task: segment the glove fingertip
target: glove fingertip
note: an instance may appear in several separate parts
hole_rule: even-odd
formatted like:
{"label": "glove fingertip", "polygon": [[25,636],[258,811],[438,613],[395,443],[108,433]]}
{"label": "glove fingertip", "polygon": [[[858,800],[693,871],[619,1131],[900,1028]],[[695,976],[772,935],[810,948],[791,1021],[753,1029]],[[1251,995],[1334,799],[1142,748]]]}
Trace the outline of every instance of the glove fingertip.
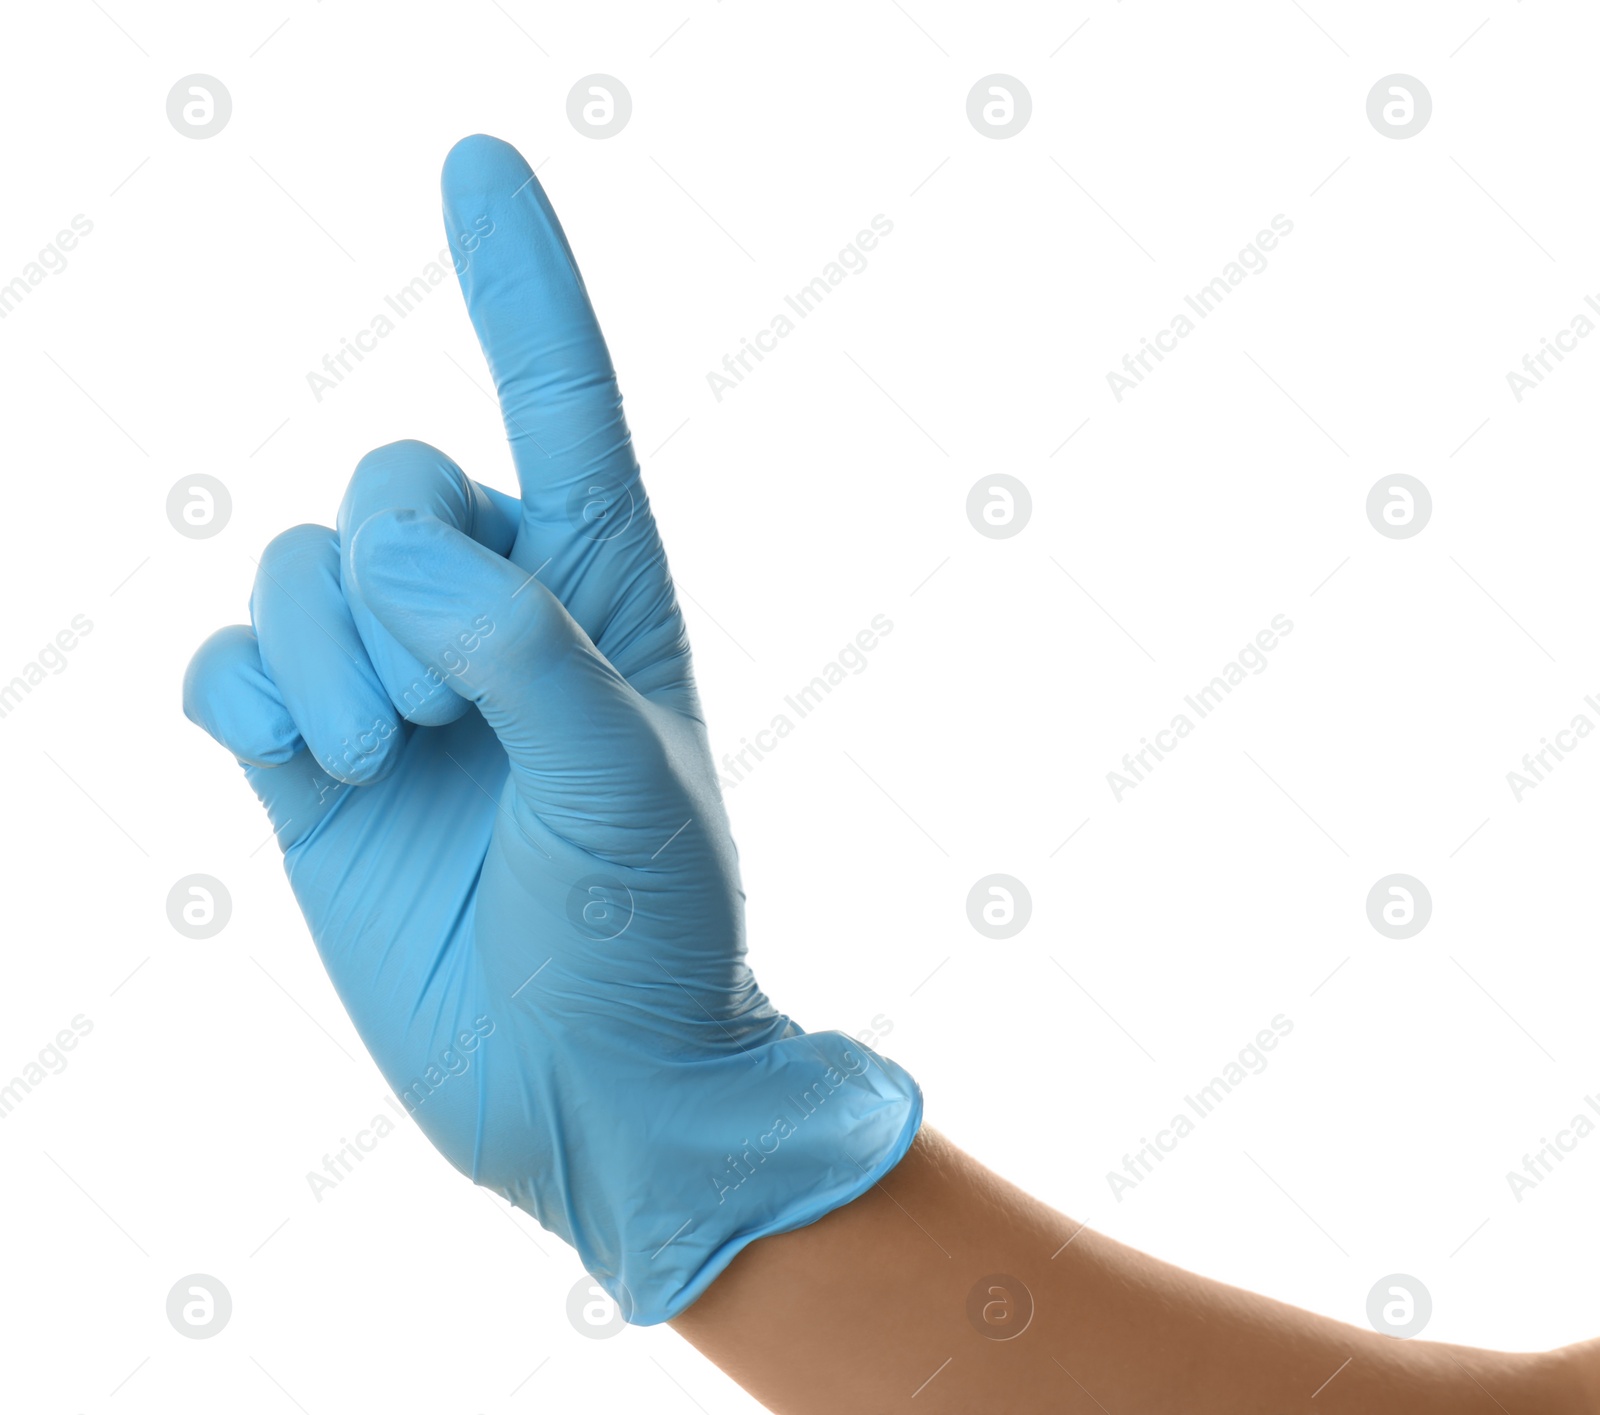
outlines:
{"label": "glove fingertip", "polygon": [[233,625],[217,631],[201,644],[187,667],[183,682],[183,710],[186,717],[204,730],[242,762],[264,767],[280,765],[291,759],[303,744],[299,731],[274,684],[264,670],[255,633],[244,625]]}

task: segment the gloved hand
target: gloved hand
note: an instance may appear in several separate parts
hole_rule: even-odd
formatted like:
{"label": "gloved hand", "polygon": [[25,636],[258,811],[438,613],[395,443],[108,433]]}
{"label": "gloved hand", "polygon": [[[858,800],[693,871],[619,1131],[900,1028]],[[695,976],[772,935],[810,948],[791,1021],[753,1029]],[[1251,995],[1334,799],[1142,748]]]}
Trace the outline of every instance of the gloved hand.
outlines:
{"label": "gloved hand", "polygon": [[392,443],[361,460],[332,529],[305,525],[280,534],[263,552],[250,606],[252,626],[222,629],[200,648],[184,680],[185,713],[237,756],[275,826],[290,881],[333,983],[376,1063],[434,1145],[455,1165],[566,1240],[636,1324],[674,1317],[753,1239],[807,1225],[867,1190],[904,1155],[921,1121],[921,1092],[904,1070],[837,1032],[807,1034],[769,1003],[745,962],[742,889],[667,563],[641,484],[609,355],[560,225],[525,160],[504,142],[478,135],[455,146],[443,170],[445,220],[461,285],[497,388],[521,486],[521,501],[473,483],[444,454],[417,442]]}

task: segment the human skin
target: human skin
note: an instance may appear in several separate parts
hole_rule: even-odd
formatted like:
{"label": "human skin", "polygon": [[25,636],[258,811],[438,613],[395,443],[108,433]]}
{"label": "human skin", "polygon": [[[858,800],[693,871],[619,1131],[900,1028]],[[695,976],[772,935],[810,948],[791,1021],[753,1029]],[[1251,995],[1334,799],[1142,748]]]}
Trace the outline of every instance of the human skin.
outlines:
{"label": "human skin", "polygon": [[[776,1415],[906,1411],[921,1415],[1078,1415],[1535,1415],[1573,1415],[1600,1410],[1600,1351],[1597,1342],[1540,1354],[1515,1354],[1384,1336],[1186,1272],[1084,1228],[995,1174],[926,1126],[908,1154],[874,1190],[807,1228],[757,1241],[672,1326]],[[1001,1341],[969,1321],[969,1293],[995,1274],[1018,1280],[1032,1297],[1033,1315],[1019,1335]],[[1015,1329],[1020,1305],[1003,1309],[994,1333]],[[1009,1300],[986,1283],[983,1300]]]}

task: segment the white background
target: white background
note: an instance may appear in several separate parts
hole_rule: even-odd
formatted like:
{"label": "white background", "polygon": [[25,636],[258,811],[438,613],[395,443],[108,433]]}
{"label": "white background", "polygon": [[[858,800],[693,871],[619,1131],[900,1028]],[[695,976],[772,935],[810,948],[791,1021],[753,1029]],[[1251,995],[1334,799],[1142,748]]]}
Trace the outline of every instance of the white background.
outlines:
{"label": "white background", "polygon": [[[597,301],[688,617],[718,752],[735,748],[879,613],[895,624],[869,663],[728,796],[749,888],[752,957],[767,991],[808,1028],[893,1026],[879,1044],[921,1080],[931,1123],[1061,1211],[1192,1269],[1357,1323],[1378,1277],[1415,1274],[1434,1297],[1428,1337],[1532,1350],[1596,1334],[1598,1135],[1517,1203],[1505,1175],[1600,1092],[1593,808],[1600,744],[1589,740],[1517,803],[1505,774],[1600,692],[1595,636],[1593,403],[1600,339],[1586,342],[1519,404],[1504,376],[1599,291],[1594,12],[1578,4],[1227,3],[673,5],[73,3],[6,9],[4,282],[81,212],[95,229],[0,325],[7,459],[0,681],[82,613],[94,630],[1,724],[8,889],[0,1080],[82,1013],[94,1030],[0,1125],[6,1258],[0,1403],[28,1411],[754,1409],[742,1392],[664,1328],[590,1341],[564,1315],[580,1267],[565,1247],[460,1178],[407,1126],[318,1204],[304,1176],[383,1107],[384,1086],[338,1006],[288,891],[265,819],[230,759],[179,714],[179,678],[194,644],[244,611],[259,547],[289,523],[330,520],[357,458],[400,436],[430,440],[488,483],[514,485],[489,381],[452,280],[319,404],[305,377],[439,252],[438,164],[462,134],[502,135],[538,166]],[[1104,377],[1280,212],[1295,224],[1268,264],[1120,404]],[[1105,1176],[1278,1013],[1295,1025],[1272,1059],[1120,1204]],[[868,264],[720,404],[705,377],[880,212],[895,224]],[[1120,803],[1105,776],[1279,613],[1295,624],[1269,663]],[[167,890],[195,871],[224,880],[235,912],[218,938],[191,942],[167,923]],[[231,489],[233,519],[213,540],[183,539],[165,519],[168,488],[203,471]],[[1393,871],[1425,881],[1435,912],[1418,937],[1394,942],[1367,923],[1367,890]],[[1387,540],[1365,518],[1367,489],[1397,471],[1427,483],[1435,511],[1415,539]],[[1028,928],[998,943],[968,925],[966,892],[992,871],[1021,878],[1034,900]],[[1002,470],[1031,489],[1032,521],[1009,541],[980,537],[964,514],[969,487]],[[196,1271],[226,1284],[235,1312],[216,1339],[185,1340],[164,1315],[168,1288]],[[196,71],[227,85],[234,114],[217,137],[190,141],[166,119],[168,89]],[[568,124],[567,90],[596,71],[628,86],[633,120],[606,142]],[[1431,90],[1432,122],[1405,142],[1374,131],[1366,93],[1397,71]],[[1032,92],[1029,126],[998,142],[968,123],[968,89],[998,71]]]}

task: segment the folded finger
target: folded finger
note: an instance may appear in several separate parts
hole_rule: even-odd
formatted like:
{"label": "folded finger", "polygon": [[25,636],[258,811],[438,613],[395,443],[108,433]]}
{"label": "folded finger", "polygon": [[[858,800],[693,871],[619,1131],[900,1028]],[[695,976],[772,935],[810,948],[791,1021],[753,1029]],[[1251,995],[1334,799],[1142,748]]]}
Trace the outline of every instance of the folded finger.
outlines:
{"label": "folded finger", "polygon": [[441,726],[465,714],[471,704],[448,688],[435,670],[428,668],[402,646],[370,611],[352,574],[350,552],[356,531],[376,513],[395,510],[415,511],[451,525],[501,557],[510,553],[520,521],[520,505],[515,499],[475,483],[447,455],[423,442],[406,440],[378,448],[363,458],[356,468],[339,511],[340,579],[353,621],[373,667],[396,711],[418,725]]}
{"label": "folded finger", "polygon": [[334,779],[349,784],[367,784],[381,779],[392,769],[404,740],[400,719],[367,654],[340,584],[338,538],[331,528],[305,524],[280,534],[262,551],[250,611],[263,667],[318,765]]}

